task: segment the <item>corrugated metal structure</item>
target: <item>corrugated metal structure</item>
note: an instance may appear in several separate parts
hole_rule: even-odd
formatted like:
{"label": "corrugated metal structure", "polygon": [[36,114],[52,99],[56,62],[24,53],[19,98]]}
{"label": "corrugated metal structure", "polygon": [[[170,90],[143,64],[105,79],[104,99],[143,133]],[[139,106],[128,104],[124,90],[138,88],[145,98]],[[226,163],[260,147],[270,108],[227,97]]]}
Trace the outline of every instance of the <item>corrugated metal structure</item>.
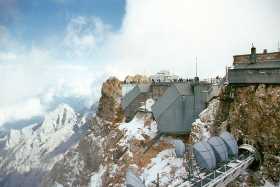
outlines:
{"label": "corrugated metal structure", "polygon": [[238,155],[238,149],[237,142],[233,136],[228,132],[224,132],[218,136],[214,136],[207,140],[207,143],[206,141],[202,141],[197,143],[193,145],[194,154],[197,162],[200,168],[210,170],[214,169],[218,164],[219,163],[223,162],[227,162],[229,159],[230,161],[229,156],[233,157],[231,156],[237,157]]}
{"label": "corrugated metal structure", "polygon": [[193,148],[195,157],[198,165],[199,165],[200,168],[210,170],[215,168],[216,166],[216,158],[213,150],[209,143],[202,141],[203,142],[199,142],[195,144],[194,144]]}
{"label": "corrugated metal structure", "polygon": [[214,136],[207,140],[207,141],[211,146],[215,154],[215,155],[217,162],[223,161],[227,161],[228,159],[228,153],[226,145],[222,139],[220,137]]}
{"label": "corrugated metal structure", "polygon": [[[221,187],[225,186],[238,177],[247,168],[255,161],[255,163],[260,162],[260,155],[256,148],[253,145],[245,143],[238,147],[235,139],[232,135],[227,132],[223,132],[218,136],[214,136],[205,141],[198,142],[193,145],[187,145],[183,146],[181,142],[174,144],[176,145],[175,152],[177,149],[178,155],[176,152],[177,157],[182,158],[186,158],[188,171],[188,175],[187,180],[178,186],[183,187],[189,186],[190,187],[214,187]],[[242,150],[239,154],[236,148]],[[187,149],[182,149],[183,147],[187,147]],[[235,156],[231,157],[233,153]]]}
{"label": "corrugated metal structure", "polygon": [[143,103],[151,96],[150,88],[151,84],[138,84],[129,92],[123,97],[122,102],[122,106],[124,110],[125,115],[127,119],[127,121],[131,120],[134,116],[138,109],[141,105]]}
{"label": "corrugated metal structure", "polygon": [[237,156],[238,154],[238,148],[237,141],[235,139],[229,132],[225,131],[226,132],[221,133],[219,137],[223,140],[226,145],[226,146],[228,150],[228,154],[231,156]]}
{"label": "corrugated metal structure", "polygon": [[265,52],[261,54],[256,54],[256,50],[253,46],[250,53],[252,54],[234,56],[233,67],[229,68],[227,73],[228,77],[228,82],[231,84],[256,84],[260,83],[269,84],[280,84],[280,52],[269,53]]}
{"label": "corrugated metal structure", "polygon": [[157,102],[152,106],[152,111],[155,118],[158,124],[158,128],[161,133],[182,134],[190,132],[192,124],[199,114],[206,106],[207,97],[209,85],[200,84],[199,82],[184,82],[182,83],[176,83],[172,84],[170,88],[169,87],[163,96],[159,98]]}

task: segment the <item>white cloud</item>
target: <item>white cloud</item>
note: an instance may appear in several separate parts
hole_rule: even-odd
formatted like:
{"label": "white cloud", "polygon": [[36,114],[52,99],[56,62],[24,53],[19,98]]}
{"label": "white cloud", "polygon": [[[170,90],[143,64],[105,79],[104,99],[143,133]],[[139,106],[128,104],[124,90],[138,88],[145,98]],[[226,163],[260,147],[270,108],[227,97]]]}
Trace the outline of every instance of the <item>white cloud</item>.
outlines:
{"label": "white cloud", "polygon": [[10,53],[12,52],[9,52],[5,53],[0,53],[0,62],[3,61],[8,61],[15,60],[17,58],[16,54]]}
{"label": "white cloud", "polygon": [[131,0],[127,0],[126,12],[121,31],[108,45],[108,51],[114,51],[110,53],[110,61],[117,63],[109,64],[109,68],[124,75],[133,72],[155,72],[161,69],[168,69],[183,76],[194,77],[195,69],[195,57],[198,56],[199,75],[205,77],[220,74],[224,74],[226,65],[232,65],[232,55],[248,52],[252,41],[260,52],[264,48],[271,50],[276,50],[277,40],[279,40],[280,26],[279,22],[280,14],[276,7],[280,7],[280,2],[276,0],[263,1],[259,0],[233,0],[229,1],[219,0],[208,1],[202,0],[143,0],[139,1]]}
{"label": "white cloud", "polygon": [[4,107],[0,107],[0,126],[5,123],[8,122],[26,119],[30,119],[33,116],[39,116],[43,114],[44,112],[41,104],[39,99],[37,98],[33,98],[26,100],[22,100],[17,103],[13,105],[9,105]]}
{"label": "white cloud", "polygon": [[[25,46],[14,41],[5,27],[0,26],[0,44],[5,47],[5,51],[0,53],[0,73],[1,77],[0,82],[1,87],[0,98],[0,126],[6,123],[21,120],[27,120],[38,115],[43,115],[46,111],[51,109],[56,106],[61,102],[65,102],[78,109],[88,108],[97,101],[100,95],[100,88],[102,83],[108,74],[97,65],[93,64],[84,64],[80,61],[92,60],[93,54],[106,38],[109,33],[110,27],[102,22],[99,18],[91,17],[78,17],[72,19],[67,26],[62,41],[57,41],[49,46],[37,46],[33,44],[31,48],[21,47]],[[65,54],[71,54],[69,59]],[[57,53],[61,54],[58,58]]]}
{"label": "white cloud", "polygon": [[96,17],[86,17],[80,16],[74,18],[70,20],[69,24],[67,26],[64,41],[64,47],[69,50],[70,56],[76,56],[82,58],[88,57],[92,57],[96,52],[96,51],[100,45],[105,42],[106,38],[110,35],[111,31],[110,32],[111,28],[109,25],[103,23],[102,20]]}
{"label": "white cloud", "polygon": [[33,116],[42,115],[47,111],[55,107],[62,102],[64,102],[79,110],[86,108],[90,108],[98,99],[100,95],[100,90],[101,84],[107,76],[101,71],[95,67],[91,66],[72,65],[62,64],[34,64],[30,65],[24,64],[2,64],[0,67],[0,73],[1,77],[0,82],[1,87],[0,98],[0,126],[7,122],[32,118]]}
{"label": "white cloud", "polygon": [[[42,115],[48,110],[56,106],[61,102],[65,102],[77,109],[89,108],[93,103],[97,101],[100,95],[100,88],[102,83],[106,77],[105,73],[98,65],[92,64],[82,64],[83,59],[76,57],[71,60],[73,61],[68,61],[69,58],[61,56],[57,57],[57,53],[65,52],[61,54],[75,52],[89,59],[89,52],[93,51],[105,36],[101,33],[106,30],[105,27],[100,20],[96,19],[89,25],[88,21],[93,19],[79,17],[73,21],[78,23],[72,27],[73,19],[69,24],[66,30],[65,36],[62,42],[53,43],[51,47],[45,46],[37,46],[33,44],[31,48],[21,47],[25,45],[16,43],[12,46],[8,45],[9,41],[13,41],[7,29],[2,26],[1,45],[5,46],[5,51],[0,53],[0,83],[1,87],[0,98],[0,126],[5,123],[20,120],[27,120],[38,115]],[[72,35],[75,39],[69,43],[69,48],[59,48],[63,45],[65,45],[68,37],[71,38]]]}

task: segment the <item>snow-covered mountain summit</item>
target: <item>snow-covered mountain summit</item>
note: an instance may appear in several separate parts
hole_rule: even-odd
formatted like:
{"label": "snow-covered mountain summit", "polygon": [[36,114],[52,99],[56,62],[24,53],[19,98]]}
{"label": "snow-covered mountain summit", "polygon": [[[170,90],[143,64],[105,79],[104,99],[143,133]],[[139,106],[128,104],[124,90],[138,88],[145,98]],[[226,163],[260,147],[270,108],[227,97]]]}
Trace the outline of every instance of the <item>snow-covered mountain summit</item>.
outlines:
{"label": "snow-covered mountain summit", "polygon": [[42,124],[33,124],[22,129],[17,130],[13,129],[2,141],[4,141],[4,146],[2,150],[0,150],[0,186],[18,186],[19,183],[22,186],[33,186],[38,184],[41,179],[64,154],[68,150],[78,142],[81,136],[87,130],[86,117],[81,117],[69,106],[65,104],[60,104],[55,110],[48,113],[45,118]]}

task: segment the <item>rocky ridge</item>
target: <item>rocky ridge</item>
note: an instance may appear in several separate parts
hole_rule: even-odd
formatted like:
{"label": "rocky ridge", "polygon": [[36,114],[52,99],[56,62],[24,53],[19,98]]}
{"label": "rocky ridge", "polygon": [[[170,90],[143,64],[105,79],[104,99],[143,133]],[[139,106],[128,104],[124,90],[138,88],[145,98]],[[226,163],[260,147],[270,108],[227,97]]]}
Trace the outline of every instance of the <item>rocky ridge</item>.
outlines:
{"label": "rocky ridge", "polygon": [[63,155],[71,146],[76,144],[86,128],[85,119],[78,116],[70,106],[63,104],[58,106],[55,110],[47,114],[42,124],[34,124],[19,130],[11,130],[7,137],[3,140],[4,146],[0,153],[0,186],[37,186],[45,175],[52,168],[55,163],[63,157]]}

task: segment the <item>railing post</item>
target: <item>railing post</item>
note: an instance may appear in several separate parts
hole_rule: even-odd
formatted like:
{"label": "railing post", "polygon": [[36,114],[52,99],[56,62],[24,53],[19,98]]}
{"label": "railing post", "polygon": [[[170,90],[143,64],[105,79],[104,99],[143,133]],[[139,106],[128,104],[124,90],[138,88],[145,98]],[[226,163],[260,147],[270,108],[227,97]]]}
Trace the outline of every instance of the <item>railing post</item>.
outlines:
{"label": "railing post", "polygon": [[215,169],[214,172],[214,180],[216,178],[215,175]]}

